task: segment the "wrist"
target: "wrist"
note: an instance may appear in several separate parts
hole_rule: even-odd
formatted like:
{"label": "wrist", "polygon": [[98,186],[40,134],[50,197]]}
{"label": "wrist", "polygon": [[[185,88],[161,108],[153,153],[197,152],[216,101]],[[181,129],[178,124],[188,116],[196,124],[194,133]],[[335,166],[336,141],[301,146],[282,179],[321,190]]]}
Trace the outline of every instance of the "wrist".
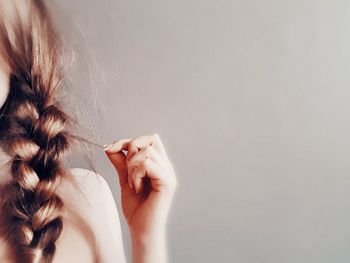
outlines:
{"label": "wrist", "polygon": [[165,223],[161,223],[163,224],[159,224],[156,226],[151,227],[145,230],[137,229],[139,230],[131,229],[130,227],[130,236],[133,243],[138,244],[148,243],[149,244],[153,242],[153,241],[157,241],[165,238],[166,234],[166,227]]}
{"label": "wrist", "polygon": [[132,263],[164,263],[168,262],[167,255],[167,248],[166,235],[165,231],[158,231],[153,233],[134,235],[132,237]]}

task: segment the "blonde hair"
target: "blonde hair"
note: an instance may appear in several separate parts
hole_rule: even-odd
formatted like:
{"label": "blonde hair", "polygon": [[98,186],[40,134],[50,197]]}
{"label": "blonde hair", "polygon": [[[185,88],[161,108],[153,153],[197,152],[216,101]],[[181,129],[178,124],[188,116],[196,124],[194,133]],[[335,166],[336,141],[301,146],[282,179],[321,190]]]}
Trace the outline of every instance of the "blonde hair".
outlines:
{"label": "blonde hair", "polygon": [[62,50],[59,35],[56,31],[48,9],[43,0],[0,0],[0,49],[2,56],[8,64],[11,70],[10,81],[10,92],[0,114],[0,139],[6,151],[11,157],[11,168],[12,178],[3,207],[6,211],[7,225],[6,229],[7,239],[14,249],[18,262],[51,262],[56,249],[56,243],[63,229],[63,219],[58,213],[63,206],[62,199],[56,194],[56,190],[62,177],[70,175],[68,170],[63,166],[62,159],[73,142],[73,137],[68,128],[74,121],[69,115],[64,112],[57,98],[56,94],[63,84],[63,74],[61,56]]}

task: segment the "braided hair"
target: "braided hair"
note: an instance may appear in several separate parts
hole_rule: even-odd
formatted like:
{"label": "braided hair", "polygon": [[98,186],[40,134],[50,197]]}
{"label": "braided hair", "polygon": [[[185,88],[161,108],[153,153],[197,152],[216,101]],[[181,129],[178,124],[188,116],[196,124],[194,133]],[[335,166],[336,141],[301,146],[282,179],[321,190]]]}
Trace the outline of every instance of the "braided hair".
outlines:
{"label": "braided hair", "polygon": [[61,179],[69,174],[62,161],[63,157],[69,149],[72,142],[72,137],[68,128],[73,120],[65,113],[57,98],[56,91],[61,89],[63,82],[62,70],[60,62],[60,41],[51,21],[47,8],[42,0],[18,0],[0,1],[0,43],[2,56],[8,63],[11,69],[9,94],[0,112],[0,139],[4,148],[11,158],[10,163],[12,179],[9,185],[10,190],[4,203],[7,211],[6,215],[8,223],[6,229],[9,242],[15,247],[17,262],[51,262],[56,249],[56,243],[63,229],[63,222],[60,212],[63,206],[62,199],[55,193]]}

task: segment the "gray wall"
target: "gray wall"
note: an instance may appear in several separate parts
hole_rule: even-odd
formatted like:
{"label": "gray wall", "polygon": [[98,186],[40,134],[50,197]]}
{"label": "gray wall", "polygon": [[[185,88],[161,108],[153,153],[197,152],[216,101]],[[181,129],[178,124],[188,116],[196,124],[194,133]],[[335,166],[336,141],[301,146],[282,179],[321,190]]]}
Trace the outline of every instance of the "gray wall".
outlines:
{"label": "gray wall", "polygon": [[[60,0],[60,6],[81,31],[96,60],[97,106],[90,108],[101,144],[117,139],[136,137],[156,131],[161,135],[177,173],[179,184],[169,222],[169,252],[173,262],[230,262],[253,263],[350,262],[350,202],[350,123],[350,78],[350,2],[343,0],[316,1],[304,0],[239,0],[180,0],[174,1]],[[114,171],[101,152],[96,152],[98,171],[106,177],[112,188],[119,208],[119,190]],[[126,228],[124,223],[126,253],[130,252]]]}

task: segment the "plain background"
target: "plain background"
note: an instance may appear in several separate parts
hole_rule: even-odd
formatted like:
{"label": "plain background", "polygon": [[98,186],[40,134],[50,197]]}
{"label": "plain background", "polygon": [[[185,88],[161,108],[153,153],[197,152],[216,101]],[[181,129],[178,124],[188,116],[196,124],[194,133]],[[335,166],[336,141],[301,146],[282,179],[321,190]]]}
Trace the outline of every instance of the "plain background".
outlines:
{"label": "plain background", "polygon": [[[155,132],[159,133],[177,172],[179,184],[169,219],[169,251],[171,262],[226,262],[255,263],[350,262],[350,256],[350,161],[350,87],[350,2],[343,0],[287,0],[239,0],[178,0],[174,1],[154,0],[145,1],[101,0],[59,0],[59,4],[72,22],[72,26],[79,28],[86,44],[95,58],[96,66],[91,78],[96,79],[97,105],[88,105],[101,144],[124,138],[133,138]],[[108,180],[119,208],[119,190],[115,172],[102,152],[96,150],[97,170]],[[126,252],[129,259],[130,249],[127,229],[123,220],[123,228]],[[79,94],[80,98],[89,100],[87,90]],[[80,78],[89,77],[82,73]]]}

